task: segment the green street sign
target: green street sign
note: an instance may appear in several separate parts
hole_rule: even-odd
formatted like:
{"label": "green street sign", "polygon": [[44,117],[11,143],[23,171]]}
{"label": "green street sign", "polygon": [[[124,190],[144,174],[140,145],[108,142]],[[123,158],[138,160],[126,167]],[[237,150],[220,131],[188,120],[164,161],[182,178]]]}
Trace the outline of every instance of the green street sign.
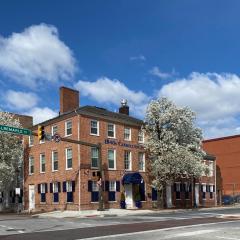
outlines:
{"label": "green street sign", "polygon": [[24,135],[31,135],[32,133],[29,129],[17,128],[9,126],[4,125],[0,125],[0,131],[8,132],[10,133]]}

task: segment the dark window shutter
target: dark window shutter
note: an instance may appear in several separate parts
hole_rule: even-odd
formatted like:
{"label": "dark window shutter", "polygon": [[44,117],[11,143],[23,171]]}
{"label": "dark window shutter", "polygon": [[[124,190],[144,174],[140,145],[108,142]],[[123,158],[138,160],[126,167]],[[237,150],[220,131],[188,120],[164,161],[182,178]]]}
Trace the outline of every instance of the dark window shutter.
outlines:
{"label": "dark window shutter", "polygon": [[109,201],[115,201],[115,192],[110,192],[108,193],[109,199]]}
{"label": "dark window shutter", "polygon": [[213,185],[213,192],[215,192],[215,185]]}
{"label": "dark window shutter", "polygon": [[63,192],[66,192],[66,182],[63,182]]}
{"label": "dark window shutter", "polygon": [[88,182],[88,192],[92,192],[92,181],[90,179]]}
{"label": "dark window shutter", "polygon": [[189,184],[189,192],[192,192],[192,184]]}
{"label": "dark window shutter", "polygon": [[109,181],[105,181],[105,191],[109,191]]}
{"label": "dark window shutter", "polygon": [[157,199],[157,190],[153,188],[152,189],[152,201],[156,201]]}
{"label": "dark window shutter", "polygon": [[48,185],[49,184],[45,183],[45,193],[49,192],[48,191]]}
{"label": "dark window shutter", "polygon": [[61,192],[61,184],[62,183],[58,182],[58,192]]}
{"label": "dark window shutter", "polygon": [[41,191],[40,184],[38,184],[38,193],[42,192]]}
{"label": "dark window shutter", "polygon": [[59,194],[58,193],[54,193],[54,202],[58,202],[59,200]]}
{"label": "dark window shutter", "polygon": [[20,192],[20,196],[23,197],[23,189],[21,189]]}
{"label": "dark window shutter", "polygon": [[201,185],[201,192],[203,192],[203,185]]}
{"label": "dark window shutter", "polygon": [[54,192],[53,191],[53,183],[50,183],[50,193]]}
{"label": "dark window shutter", "polygon": [[67,192],[67,202],[73,202],[73,192]]}
{"label": "dark window shutter", "polygon": [[184,190],[184,188],[183,183],[180,183],[180,192],[183,192]]}
{"label": "dark window shutter", "polygon": [[72,192],[75,192],[75,181],[72,181]]}
{"label": "dark window shutter", "polygon": [[120,192],[120,181],[116,181],[116,191],[119,192]]}

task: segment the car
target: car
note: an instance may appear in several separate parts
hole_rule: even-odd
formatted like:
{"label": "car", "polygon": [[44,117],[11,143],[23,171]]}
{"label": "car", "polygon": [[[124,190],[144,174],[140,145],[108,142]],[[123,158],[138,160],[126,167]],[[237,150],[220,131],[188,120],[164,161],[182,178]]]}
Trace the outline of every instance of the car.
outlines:
{"label": "car", "polygon": [[222,204],[225,205],[230,205],[234,203],[234,198],[232,196],[228,195],[223,195],[222,198]]}
{"label": "car", "polygon": [[240,203],[240,195],[235,195],[234,198],[234,202],[236,203]]}

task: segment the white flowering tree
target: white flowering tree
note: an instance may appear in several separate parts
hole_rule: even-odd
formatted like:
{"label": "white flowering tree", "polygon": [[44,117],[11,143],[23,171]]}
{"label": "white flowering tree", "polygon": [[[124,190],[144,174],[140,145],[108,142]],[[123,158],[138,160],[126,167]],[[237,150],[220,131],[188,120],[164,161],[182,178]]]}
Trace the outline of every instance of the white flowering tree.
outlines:
{"label": "white flowering tree", "polygon": [[[7,188],[11,185],[16,181],[16,171],[22,166],[23,156],[23,152],[21,140],[19,136],[12,134],[0,131],[0,188]],[[0,125],[6,125],[14,127],[21,128],[21,124],[19,123],[18,119],[15,119],[13,114],[8,113],[4,112],[0,112]]]}
{"label": "white flowering tree", "polygon": [[197,178],[202,175],[203,171],[208,172],[207,168],[202,161],[205,154],[201,147],[202,133],[200,129],[195,126],[195,113],[186,107],[182,108],[178,107],[172,102],[166,98],[163,98],[151,101],[147,109],[145,119],[145,132],[146,136],[145,147],[148,153],[151,164],[152,185],[158,192],[158,207],[163,206],[163,195],[166,184],[172,184],[175,179],[183,177],[188,178]]}

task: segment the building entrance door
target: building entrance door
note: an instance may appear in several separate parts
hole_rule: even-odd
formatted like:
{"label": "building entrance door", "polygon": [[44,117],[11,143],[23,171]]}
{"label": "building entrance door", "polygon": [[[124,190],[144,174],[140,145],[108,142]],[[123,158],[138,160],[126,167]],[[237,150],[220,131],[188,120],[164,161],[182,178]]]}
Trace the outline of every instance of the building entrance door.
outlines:
{"label": "building entrance door", "polygon": [[167,185],[166,187],[166,191],[167,203],[167,208],[171,208],[172,206],[172,192],[171,185]]}
{"label": "building entrance door", "polygon": [[133,197],[132,184],[126,184],[125,186],[124,184],[125,192],[125,196],[126,206],[129,210],[129,208],[133,208]]}
{"label": "building entrance door", "polygon": [[29,185],[29,210],[31,210],[35,209],[35,190],[34,185]]}

